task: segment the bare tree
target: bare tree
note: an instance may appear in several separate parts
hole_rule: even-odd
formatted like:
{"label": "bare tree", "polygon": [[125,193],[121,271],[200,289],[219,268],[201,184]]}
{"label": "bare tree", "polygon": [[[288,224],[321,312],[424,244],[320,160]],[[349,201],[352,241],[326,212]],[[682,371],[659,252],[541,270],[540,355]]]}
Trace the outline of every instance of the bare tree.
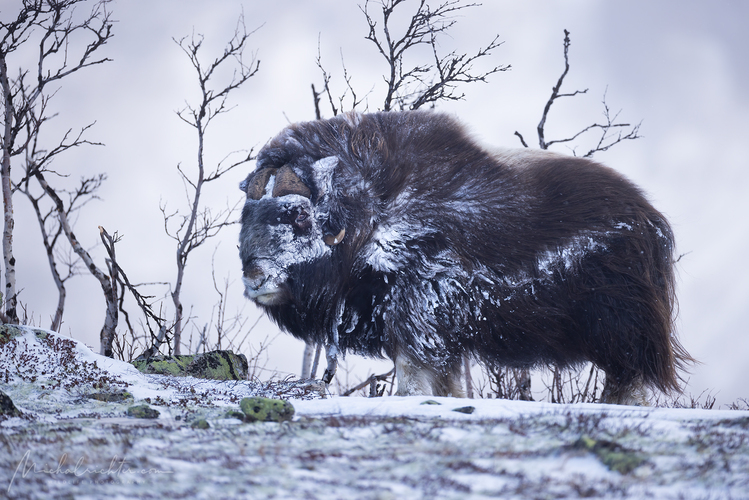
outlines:
{"label": "bare tree", "polygon": [[[566,28],[563,45],[564,63],[564,69],[552,91],[550,96],[544,107],[541,118],[536,130],[540,149],[546,150],[554,144],[571,143],[588,132],[599,131],[599,136],[593,148],[590,149],[582,156],[588,158],[599,152],[603,152],[624,141],[637,139],[641,137],[639,133],[640,124],[634,125],[618,122],[619,112],[612,114],[606,102],[606,91],[604,94],[602,102],[604,109],[603,114],[605,119],[604,123],[594,123],[585,127],[581,130],[564,139],[547,140],[545,136],[545,125],[552,106],[556,100],[566,97],[571,97],[587,93],[588,89],[564,93],[560,90],[570,68],[569,61],[570,33]],[[515,134],[519,139],[524,147],[529,147],[523,136],[517,130]],[[576,154],[575,148],[572,153]]]}
{"label": "bare tree", "polygon": [[[60,331],[62,324],[67,294],[65,283],[71,278],[81,273],[79,266],[81,259],[73,252],[66,253],[61,248],[63,241],[67,241],[63,226],[58,216],[58,205],[53,203],[50,207],[46,207],[44,203],[48,197],[46,191],[42,190],[39,194],[34,193],[31,184],[35,171],[35,167],[30,167],[28,172],[32,175],[24,178],[24,182],[18,187],[18,191],[24,194],[31,203],[39,225],[50,271],[58,293],[57,306],[49,328],[54,331]],[[79,185],[74,190],[60,189],[62,206],[65,218],[69,220],[82,208],[89,202],[98,198],[96,193],[106,178],[106,174],[100,174],[94,177],[82,178]],[[66,268],[65,272],[61,272],[58,267],[60,263]],[[62,198],[67,197],[67,204]]]}
{"label": "bare tree", "polygon": [[[369,11],[369,0],[361,7],[369,27],[369,33],[366,38],[374,44],[386,62],[388,71],[384,76],[387,88],[382,110],[403,109],[413,110],[442,101],[463,99],[465,94],[457,92],[457,87],[462,84],[487,81],[487,77],[495,73],[508,70],[510,65],[497,66],[483,73],[472,73],[473,65],[477,60],[487,56],[501,45],[498,35],[487,45],[471,55],[452,52],[440,56],[438,39],[457,23],[455,16],[461,11],[479,4],[463,4],[462,0],[444,0],[433,9],[425,0],[420,0],[417,10],[412,16],[404,32],[399,35],[393,34],[392,16],[398,7],[405,4],[405,0],[384,0],[380,2],[381,26]],[[405,63],[407,53],[419,46],[427,46],[432,54],[433,62],[410,66]]]}
{"label": "bare tree", "polygon": [[[38,135],[39,127],[45,120],[43,113],[33,116],[36,108],[44,109],[50,96],[47,90],[48,86],[84,68],[106,62],[108,58],[97,58],[96,53],[112,36],[112,24],[107,6],[108,0],[95,1],[87,15],[79,16],[75,8],[87,0],[23,0],[18,14],[14,20],[0,22],[0,87],[2,95],[3,117],[0,144],[2,155],[0,166],[0,182],[3,198],[3,260],[5,272],[5,312],[10,321],[17,321],[17,294],[15,268],[16,260],[13,253],[14,212],[13,207],[13,184],[11,178],[12,158],[23,154]],[[25,45],[36,44],[36,60],[23,59],[23,55],[17,56],[24,62],[19,65],[17,76],[11,76],[12,57]],[[47,156],[57,154],[66,148],[56,152],[52,151]],[[79,39],[88,39],[84,44],[79,43]]]}
{"label": "bare tree", "polygon": [[[186,107],[176,113],[180,119],[195,129],[197,136],[196,164],[197,172],[195,176],[190,176],[178,165],[178,170],[185,185],[190,211],[186,216],[176,212],[168,213],[164,204],[161,208],[164,217],[166,233],[177,243],[176,254],[177,275],[171,295],[175,310],[173,333],[173,353],[178,356],[181,350],[182,332],[185,320],[181,294],[187,261],[190,254],[209,239],[217,235],[222,228],[233,223],[234,207],[214,212],[201,204],[201,195],[206,184],[215,181],[234,168],[252,160],[252,150],[238,161],[227,165],[220,161],[213,171],[208,171],[204,163],[204,150],[206,130],[216,117],[229,111],[227,100],[230,93],[240,87],[256,74],[259,68],[259,62],[253,53],[249,63],[243,60],[248,39],[254,32],[247,32],[243,15],[240,15],[235,31],[221,55],[207,64],[203,63],[199,54],[204,40],[203,36],[194,34],[175,41],[187,56],[196,73],[201,97],[197,104],[186,103]],[[219,71],[231,64],[235,66],[228,84],[212,87],[213,79]],[[176,229],[169,228],[173,221]]]}
{"label": "bare tree", "polygon": [[530,389],[530,374],[529,370],[520,368],[508,368],[496,366],[485,366],[485,372],[488,377],[488,386],[492,394],[501,399],[532,400]]}
{"label": "bare tree", "polygon": [[[54,202],[61,227],[64,233],[76,254],[82,259],[86,267],[100,283],[107,306],[104,325],[100,334],[101,347],[100,352],[103,356],[113,357],[112,345],[118,322],[118,304],[116,283],[117,279],[117,266],[110,266],[110,274],[105,273],[97,267],[89,253],[81,245],[72,230],[63,201],[57,193],[47,182],[41,170],[36,169],[33,174],[49,198]],[[112,262],[114,262],[112,247]]]}
{"label": "bare tree", "polygon": [[[485,71],[474,72],[474,64],[489,56],[502,44],[497,35],[485,46],[477,50],[471,55],[454,51],[441,55],[439,42],[457,22],[456,15],[462,11],[480,5],[475,3],[465,3],[461,0],[443,0],[434,8],[425,0],[419,0],[415,11],[409,15],[405,10],[406,0],[379,0],[378,16],[371,12],[369,0],[360,8],[367,22],[368,32],[365,38],[373,43],[381,57],[385,60],[385,70],[382,77],[385,87],[381,111],[416,109],[446,101],[462,100],[466,95],[457,89],[465,84],[480,82],[486,83],[492,74],[509,70],[509,65],[494,66]],[[315,106],[319,112],[319,100],[324,94],[334,116],[344,109],[344,99],[350,97],[350,110],[356,109],[364,100],[355,92],[351,77],[343,63],[343,78],[347,89],[339,96],[335,97],[330,85],[332,76],[324,69],[319,53],[317,63],[323,77],[323,88],[318,94],[313,87]],[[400,33],[396,33],[396,19],[407,18],[407,26]],[[421,62],[411,64],[412,60]],[[423,61],[425,54],[428,59]]]}
{"label": "bare tree", "polygon": [[[62,323],[67,293],[65,282],[79,273],[79,264],[81,260],[70,246],[64,245],[67,240],[57,213],[59,207],[47,194],[45,190],[34,186],[37,172],[48,173],[58,178],[67,177],[51,169],[52,162],[62,153],[70,149],[85,145],[102,145],[98,143],[89,141],[83,137],[93,124],[87,125],[74,134],[72,129],[68,129],[56,146],[45,150],[40,143],[40,136],[44,124],[55,116],[48,113],[47,109],[52,96],[42,94],[39,99],[39,105],[28,109],[25,124],[25,135],[28,139],[25,149],[24,176],[17,184],[13,184],[14,192],[20,192],[30,201],[37,219],[51,274],[58,292],[58,300],[56,309],[50,325],[50,330],[59,331]],[[97,192],[106,179],[105,173],[87,178],[81,178],[79,185],[72,190],[58,187],[57,191],[61,196],[66,219],[73,225],[72,217],[92,200],[98,199]],[[58,263],[68,268],[64,276],[58,271]],[[21,88],[22,93],[27,89]]]}

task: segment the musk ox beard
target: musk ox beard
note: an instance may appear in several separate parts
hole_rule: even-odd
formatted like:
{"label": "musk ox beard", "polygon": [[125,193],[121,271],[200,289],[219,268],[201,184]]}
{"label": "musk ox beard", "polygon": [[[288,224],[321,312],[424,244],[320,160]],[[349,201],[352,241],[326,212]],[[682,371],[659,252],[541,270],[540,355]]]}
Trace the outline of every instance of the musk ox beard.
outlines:
{"label": "musk ox beard", "polygon": [[256,302],[283,329],[301,340],[326,344],[329,364],[324,378],[329,383],[338,351],[394,360],[400,395],[461,395],[461,363],[467,354],[490,366],[529,367],[550,363],[564,368],[590,361],[605,372],[604,403],[639,402],[646,387],[668,392],[679,389],[679,371],[691,359],[674,335],[674,240],[668,222],[645,198],[639,189],[618,173],[593,161],[526,149],[489,152],[477,145],[454,119],[440,113],[412,111],[346,115],[289,126],[259,151],[256,170],[240,185],[248,196],[242,214],[240,249],[246,296]]}

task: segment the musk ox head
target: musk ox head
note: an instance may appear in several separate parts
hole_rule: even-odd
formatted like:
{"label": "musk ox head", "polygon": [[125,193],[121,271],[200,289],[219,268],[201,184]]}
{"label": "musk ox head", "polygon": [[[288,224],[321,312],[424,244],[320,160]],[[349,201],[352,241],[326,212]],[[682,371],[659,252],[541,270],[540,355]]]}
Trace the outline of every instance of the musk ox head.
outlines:
{"label": "musk ox head", "polygon": [[279,168],[260,168],[244,181],[241,186],[248,196],[243,211],[242,244],[240,251],[243,267],[243,278],[246,296],[262,305],[278,305],[289,301],[288,269],[294,265],[317,260],[330,253],[330,248],[341,243],[345,235],[345,228],[341,228],[335,235],[329,231],[329,211],[319,201],[325,199],[330,186],[326,178],[339,161],[335,156],[317,160],[311,169],[318,174],[313,185],[318,203],[313,202],[311,188],[304,183],[293,167],[287,164]]}

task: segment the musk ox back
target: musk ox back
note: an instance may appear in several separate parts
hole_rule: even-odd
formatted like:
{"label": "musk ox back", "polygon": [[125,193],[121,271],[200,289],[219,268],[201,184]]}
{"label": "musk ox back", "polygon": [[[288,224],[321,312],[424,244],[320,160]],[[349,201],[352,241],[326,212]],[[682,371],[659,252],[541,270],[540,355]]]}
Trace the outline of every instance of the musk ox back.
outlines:
{"label": "musk ox back", "polygon": [[589,160],[524,149],[490,153],[475,144],[452,118],[426,111],[348,115],[289,126],[259,152],[256,170],[241,184],[248,197],[243,209],[240,248],[247,297],[258,303],[281,328],[302,340],[326,343],[330,367],[338,350],[395,360],[399,394],[460,395],[460,369],[463,356],[470,355],[489,365],[527,367],[550,363],[565,367],[591,361],[607,374],[603,401],[626,404],[640,399],[644,386],[669,391],[679,389],[679,370],[691,359],[674,336],[673,236],[665,217],[650,205],[638,188],[612,170]]}

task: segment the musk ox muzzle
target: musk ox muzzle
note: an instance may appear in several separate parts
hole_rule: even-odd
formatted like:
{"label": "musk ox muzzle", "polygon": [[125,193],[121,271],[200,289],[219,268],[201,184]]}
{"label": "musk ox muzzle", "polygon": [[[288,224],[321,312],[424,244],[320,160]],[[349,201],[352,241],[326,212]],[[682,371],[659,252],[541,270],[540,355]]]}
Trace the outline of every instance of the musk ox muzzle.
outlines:
{"label": "musk ox muzzle", "polygon": [[589,160],[524,149],[489,153],[475,143],[451,117],[429,112],[395,112],[360,115],[352,114],[290,126],[260,150],[255,171],[241,184],[248,197],[243,209],[240,248],[247,296],[257,302],[284,330],[303,340],[327,344],[330,369],[339,350],[392,359],[396,366],[399,394],[459,395],[461,361],[469,355],[491,366],[531,367],[547,363],[566,368],[590,361],[606,372],[605,402],[626,403],[634,401],[645,387],[670,392],[679,389],[680,371],[691,360],[674,333],[674,238],[666,218],[647,201],[638,188],[615,171]]}

